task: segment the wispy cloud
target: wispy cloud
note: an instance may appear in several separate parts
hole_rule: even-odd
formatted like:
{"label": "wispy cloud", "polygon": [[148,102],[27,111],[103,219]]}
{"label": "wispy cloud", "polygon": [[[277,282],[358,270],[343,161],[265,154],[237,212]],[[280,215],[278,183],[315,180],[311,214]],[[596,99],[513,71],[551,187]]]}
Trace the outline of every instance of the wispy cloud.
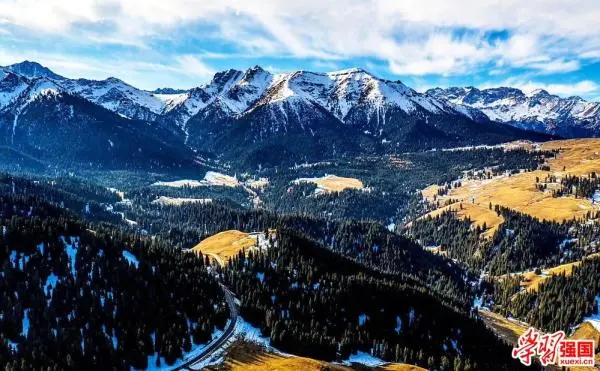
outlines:
{"label": "wispy cloud", "polygon": [[135,86],[146,89],[152,89],[167,86],[181,88],[190,88],[201,84],[209,80],[214,73],[214,69],[197,57],[190,55],[182,55],[167,59],[164,63],[112,58],[94,58],[82,56],[67,55],[51,53],[30,52],[8,52],[0,49],[0,65],[6,65],[18,62],[26,59],[35,60],[50,68],[60,74],[71,78],[82,77],[101,80],[112,76],[116,76]]}
{"label": "wispy cloud", "polygon": [[[105,0],[3,0],[0,4],[0,24],[3,30],[34,41],[39,34],[62,41],[58,46],[72,56],[77,55],[76,51],[69,50],[69,45],[93,44],[118,46],[118,59],[134,58],[150,60],[160,53],[163,57],[157,66],[177,67],[182,75],[199,78],[207,75],[213,70],[206,62],[249,58],[286,59],[307,60],[312,63],[343,65],[355,60],[369,60],[399,76],[468,76],[483,71],[490,75],[500,76],[516,71],[545,75],[565,74],[580,70],[588,64],[600,60],[600,8],[595,0],[579,0],[575,7],[570,0],[507,0],[482,2],[478,0],[423,0],[419,1],[353,0],[341,2],[314,0],[295,2],[284,0],[224,0],[218,1],[190,0]],[[87,56],[102,64],[104,58]],[[7,47],[0,45],[0,51]]]}
{"label": "wispy cloud", "polygon": [[206,79],[213,75],[215,71],[200,59],[198,57],[191,55],[176,56],[176,60],[181,68],[185,73],[190,75],[195,76]]}

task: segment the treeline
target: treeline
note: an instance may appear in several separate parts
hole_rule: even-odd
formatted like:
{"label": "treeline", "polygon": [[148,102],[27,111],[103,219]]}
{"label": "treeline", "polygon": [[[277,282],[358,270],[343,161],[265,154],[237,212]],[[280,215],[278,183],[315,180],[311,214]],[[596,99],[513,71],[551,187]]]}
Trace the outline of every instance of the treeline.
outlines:
{"label": "treeline", "polygon": [[563,273],[547,279],[538,286],[537,290],[520,291],[520,283],[524,277],[516,276],[511,279],[494,282],[495,290],[494,298],[497,310],[504,315],[510,315],[523,320],[533,326],[551,332],[562,330],[569,334],[573,326],[581,323],[583,318],[598,313],[598,298],[600,294],[600,258],[590,258],[583,261],[581,265],[574,267],[570,275]]}
{"label": "treeline", "polygon": [[[507,150],[500,148],[474,148],[440,153],[436,151],[397,154],[383,157],[359,157],[340,160],[335,160],[291,168],[267,168],[259,170],[259,175],[269,178],[270,186],[260,194],[264,207],[277,213],[308,213],[320,217],[344,219],[370,219],[386,224],[403,222],[407,216],[414,214],[415,199],[420,194],[419,190],[431,184],[449,184],[470,170],[472,175],[491,176],[508,171],[515,171],[519,169],[534,170],[543,164],[546,158],[554,156],[554,152],[543,151],[532,152],[521,149]],[[369,189],[367,191],[347,190],[338,194],[314,194],[315,186],[308,184],[292,184],[295,179],[319,177],[329,174],[358,179]],[[488,170],[484,172],[473,172],[472,169],[484,169]]]}
{"label": "treeline", "polygon": [[7,195],[28,197],[35,196],[47,203],[62,209],[71,210],[86,220],[110,222],[116,224],[120,222],[121,216],[110,211],[110,205],[118,201],[118,196],[105,188],[90,182],[87,182],[75,177],[37,178],[20,177],[6,174],[0,174],[0,194]]}
{"label": "treeline", "polygon": [[246,207],[250,207],[252,200],[247,191],[240,186],[236,187],[210,186],[193,187],[187,185],[180,187],[154,186],[149,186],[141,187],[131,191],[127,192],[127,196],[132,202],[142,204],[151,203],[161,196],[176,198],[189,198],[219,200],[231,204],[237,204]]}
{"label": "treeline", "polygon": [[220,288],[204,267],[202,259],[171,247],[160,239],[146,238],[111,226],[85,223],[76,219],[72,213],[43,202],[40,198],[6,194],[1,197],[0,237],[1,291],[0,306],[0,367],[7,370],[62,369],[116,369],[147,368],[149,359],[156,359],[154,367],[172,364],[194,345],[208,342],[214,330],[224,326],[228,313]]}
{"label": "treeline", "polygon": [[561,197],[565,195],[572,195],[578,198],[592,198],[595,192],[599,190],[600,184],[600,180],[594,171],[587,176],[588,177],[567,175],[561,179],[561,188],[553,192],[553,197]]}
{"label": "treeline", "polygon": [[575,223],[571,221],[556,222],[537,219],[529,215],[496,205],[495,211],[504,218],[504,222],[499,228],[491,241],[496,252],[489,264],[489,274],[498,275],[511,272],[516,272],[538,267],[545,267],[557,265],[566,258],[573,261],[578,259],[585,253],[580,249],[573,248],[568,253],[561,248],[560,244],[570,237],[570,229]]}
{"label": "treeline", "polygon": [[132,211],[132,217],[139,222],[139,227],[170,241],[177,247],[190,248],[206,237],[224,230],[235,229],[249,232],[271,228],[287,228],[301,231],[338,254],[353,260],[367,267],[386,273],[404,276],[417,280],[439,294],[452,300],[455,306],[466,309],[472,301],[473,293],[471,287],[465,283],[463,270],[448,259],[431,254],[409,239],[388,230],[378,223],[365,221],[332,221],[308,215],[278,215],[262,210],[252,210],[234,209],[216,202],[208,204],[185,204],[179,207],[173,206],[145,205],[143,211]]}
{"label": "treeline", "polygon": [[241,299],[241,312],[245,319],[260,327],[263,333],[269,336],[273,345],[282,350],[326,360],[344,360],[357,351],[363,351],[389,361],[417,364],[432,369],[478,370],[483,369],[518,369],[520,365],[509,358],[510,350],[485,328],[482,322],[469,316],[469,311],[456,311],[451,304],[422,286],[396,276],[382,274],[337,255],[310,239],[290,229],[280,228],[277,233],[277,244],[262,252],[250,252],[246,258],[243,253],[232,259],[222,273],[223,280]]}
{"label": "treeline", "polygon": [[[491,276],[557,265],[561,262],[579,260],[585,253],[583,245],[565,244],[567,240],[577,235],[577,229],[587,230],[589,240],[598,238],[598,231],[583,227],[572,221],[555,222],[543,220],[497,205],[489,205],[504,220],[491,239],[483,238],[482,233],[486,232],[488,227],[484,224],[473,228],[470,219],[462,220],[457,218],[454,211],[448,209],[435,217],[428,216],[414,221],[408,233],[424,246],[435,246],[452,258],[463,262],[470,268],[477,270],[486,269]],[[460,204],[454,208],[459,210]]]}

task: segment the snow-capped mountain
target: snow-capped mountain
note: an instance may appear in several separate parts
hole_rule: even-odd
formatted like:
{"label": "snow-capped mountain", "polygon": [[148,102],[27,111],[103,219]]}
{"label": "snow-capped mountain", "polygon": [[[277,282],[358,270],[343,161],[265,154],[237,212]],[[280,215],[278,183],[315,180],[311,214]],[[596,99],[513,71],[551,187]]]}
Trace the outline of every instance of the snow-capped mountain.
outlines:
{"label": "snow-capped mountain", "polygon": [[27,61],[23,61],[3,68],[7,70],[29,78],[46,77],[50,78],[54,80],[64,80],[65,78],[55,73],[46,67],[43,66],[36,62]]}
{"label": "snow-capped mountain", "polygon": [[7,146],[45,162],[74,165],[80,163],[93,167],[110,168],[152,168],[177,167],[183,164],[191,164],[193,160],[193,153],[181,144],[177,136],[153,123],[130,120],[89,100],[73,94],[63,85],[64,81],[46,77],[28,78],[5,69],[0,71],[0,145]]}
{"label": "snow-capped mountain", "polygon": [[133,119],[149,121],[155,121],[163,111],[165,107],[164,101],[152,93],[135,88],[116,78],[109,78],[100,81],[83,79],[61,81],[61,85],[64,89],[72,94],[77,95],[102,106],[125,117]]}
{"label": "snow-capped mountain", "polygon": [[0,69],[0,110],[7,106],[7,105],[21,94],[24,90],[28,88],[30,83],[27,78],[4,69]]}
{"label": "snow-capped mountain", "polygon": [[[4,131],[7,143],[11,143],[21,132],[24,114],[33,112],[31,107],[40,107],[53,112],[43,112],[41,108],[36,108],[35,125],[44,125],[55,114],[51,102],[56,102],[55,110],[77,118],[77,105],[70,108],[64,105],[64,99],[88,102],[97,108],[86,110],[100,115],[104,121],[117,116],[122,125],[168,132],[180,141],[181,147],[239,160],[261,163],[276,157],[275,162],[369,153],[414,150],[443,146],[490,143],[521,138],[535,139],[532,134],[492,121],[477,109],[429,94],[421,94],[401,83],[378,78],[361,69],[355,69],[326,73],[300,71],[275,75],[257,66],[241,71],[231,69],[216,73],[208,83],[186,91],[163,89],[152,92],[136,88],[116,78],[102,80],[70,79],[59,76],[42,66],[28,62],[0,69],[0,125],[16,129]],[[55,100],[45,99],[43,105],[31,105],[51,93]],[[89,124],[95,119],[87,114],[84,121]],[[115,116],[105,115],[103,110],[111,111]]]}
{"label": "snow-capped mountain", "polygon": [[453,87],[445,89],[438,88],[427,91],[427,95],[450,102],[454,104],[477,109],[484,113],[493,120],[510,124],[516,127],[569,137],[588,136],[600,136],[600,102],[588,102],[579,97],[562,98],[540,89],[527,93],[518,89],[505,87],[480,90],[472,87],[465,88]]}
{"label": "snow-capped mountain", "polygon": [[302,126],[308,131],[317,129],[310,122],[335,121],[359,129],[361,133],[374,137],[379,141],[392,142],[398,129],[409,129],[410,125],[398,126],[405,116],[427,121],[428,117],[451,116],[462,120],[489,121],[486,116],[475,110],[418,93],[402,83],[380,79],[361,69],[352,69],[328,73],[318,73],[303,71],[274,75],[256,65],[246,71],[229,70],[217,73],[211,82],[180,95],[171,95],[164,114],[186,131],[186,137],[196,133],[196,139],[207,139],[207,131],[214,132],[211,122],[222,120],[238,120],[251,121],[254,127],[266,126],[261,129],[255,128],[260,133],[288,131],[293,126]]}

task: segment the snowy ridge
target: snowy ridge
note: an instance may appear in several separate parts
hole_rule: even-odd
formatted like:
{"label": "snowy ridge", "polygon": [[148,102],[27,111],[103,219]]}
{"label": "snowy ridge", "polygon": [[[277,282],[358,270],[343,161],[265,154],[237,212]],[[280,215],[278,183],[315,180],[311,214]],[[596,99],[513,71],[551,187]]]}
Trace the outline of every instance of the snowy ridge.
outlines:
{"label": "snowy ridge", "polygon": [[48,77],[54,80],[61,80],[65,79],[64,77],[59,75],[55,73],[49,69],[43,66],[38,63],[29,61],[23,61],[25,62],[18,63],[5,67],[6,70],[10,71],[23,76],[30,78]]}
{"label": "snowy ridge", "polygon": [[25,78],[5,70],[0,69],[0,110],[6,107],[26,89],[28,88],[28,80]]}
{"label": "snowy ridge", "polygon": [[[151,93],[133,87],[116,78],[110,78],[100,81],[83,79],[73,80],[66,80],[61,84],[63,88],[72,94],[77,95],[102,106],[110,110],[121,114],[126,117],[140,119],[146,119],[150,113],[157,114],[161,114],[165,106],[164,101],[155,96]],[[141,111],[147,111],[145,115]]]}
{"label": "snowy ridge", "polygon": [[[143,127],[154,132],[163,132],[182,144],[182,148],[217,153],[223,151],[232,153],[248,144],[271,146],[285,145],[272,140],[284,136],[295,155],[307,159],[307,154],[317,160],[328,151],[330,156],[377,150],[379,146],[389,148],[394,147],[428,146],[441,141],[472,144],[487,131],[505,141],[528,136],[493,122],[478,109],[428,94],[421,94],[400,82],[382,79],[358,68],[325,73],[304,71],[274,74],[256,65],[244,71],[231,69],[219,72],[206,84],[184,91],[163,88],[154,92],[138,89],[116,78],[101,80],[56,78],[51,72],[37,67],[27,71],[41,75],[33,78],[4,71],[0,78],[0,112],[10,112],[5,117],[18,123],[21,110],[15,100],[32,86],[43,82],[50,85],[52,91],[79,98],[109,110],[127,119],[155,124],[147,125],[132,122],[136,130]],[[53,111],[52,104],[45,104],[42,110],[35,113],[43,118]],[[67,115],[80,112],[66,106],[60,109]],[[108,138],[109,148],[118,148],[114,138]],[[104,116],[99,109],[85,115]],[[436,137],[430,133],[450,134]],[[407,133],[418,140],[409,141]],[[341,135],[348,130],[352,131],[352,135]],[[251,154],[247,161],[257,161]]]}
{"label": "snowy ridge", "polygon": [[327,73],[320,73],[301,71],[276,76],[260,100],[250,110],[257,107],[276,103],[284,100],[307,101],[317,104],[334,115],[343,123],[351,110],[361,106],[368,106],[371,114],[377,114],[390,107],[396,107],[407,113],[411,113],[419,107],[431,113],[438,113],[442,112],[460,114],[449,105],[438,100],[418,93],[401,83],[380,79],[371,75],[362,69],[351,69]]}
{"label": "snowy ridge", "polygon": [[600,102],[588,102],[579,97],[562,98],[539,89],[526,93],[518,89],[505,87],[480,90],[472,87],[464,88],[453,87],[445,89],[438,88],[428,90],[426,94],[448,102],[464,109],[475,109],[481,111],[491,119],[500,122],[510,123],[518,127],[568,136],[576,136],[576,130],[582,130],[588,132],[583,134],[594,134],[600,130]]}
{"label": "snowy ridge", "polygon": [[[374,115],[384,120],[385,113],[390,107],[398,108],[409,114],[419,108],[435,114],[448,113],[468,116],[464,109],[455,109],[454,105],[427,95],[418,93],[400,82],[380,79],[361,69],[356,68],[326,73],[299,71],[275,75],[258,66],[242,71],[230,69],[216,73],[210,82],[184,92],[168,89],[161,89],[156,93],[138,89],[116,78],[109,78],[101,81],[84,79],[68,79],[58,75],[38,64],[31,65],[24,61],[13,69],[16,73],[10,73],[8,69],[0,69],[0,107],[13,97],[7,92],[2,95],[4,81],[11,75],[22,77],[24,85],[39,77],[53,82],[64,91],[98,104],[127,118],[154,121],[167,117],[184,130],[189,119],[196,115],[208,116],[215,112],[234,117],[246,114],[261,106],[275,104],[274,109],[281,110],[285,107],[293,107],[297,104],[311,106],[316,104],[343,122],[351,111],[359,107],[367,107],[370,115]],[[290,105],[282,106],[275,103],[290,100]],[[7,86],[7,91],[13,92],[18,88]],[[18,71],[27,71],[22,76]]]}
{"label": "snowy ridge", "polygon": [[[8,92],[4,94],[0,93],[0,112],[7,112],[12,114],[11,140],[10,141],[13,145],[17,129],[20,115],[27,107],[32,102],[43,97],[55,97],[62,92],[61,88],[52,80],[44,78],[40,78],[24,83],[19,83],[13,91],[12,94]],[[14,74],[8,74],[5,80],[11,78]],[[0,85],[5,81],[3,80]]]}

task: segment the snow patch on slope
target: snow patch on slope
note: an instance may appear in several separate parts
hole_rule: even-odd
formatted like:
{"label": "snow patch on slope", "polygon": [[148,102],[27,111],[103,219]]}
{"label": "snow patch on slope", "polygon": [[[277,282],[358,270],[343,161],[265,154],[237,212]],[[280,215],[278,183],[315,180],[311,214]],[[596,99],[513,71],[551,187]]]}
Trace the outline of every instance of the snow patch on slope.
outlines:
{"label": "snow patch on slope", "polygon": [[584,318],[582,322],[588,322],[596,328],[596,330],[600,331],[600,295],[597,295],[595,299],[597,307],[596,308],[596,313]]}

